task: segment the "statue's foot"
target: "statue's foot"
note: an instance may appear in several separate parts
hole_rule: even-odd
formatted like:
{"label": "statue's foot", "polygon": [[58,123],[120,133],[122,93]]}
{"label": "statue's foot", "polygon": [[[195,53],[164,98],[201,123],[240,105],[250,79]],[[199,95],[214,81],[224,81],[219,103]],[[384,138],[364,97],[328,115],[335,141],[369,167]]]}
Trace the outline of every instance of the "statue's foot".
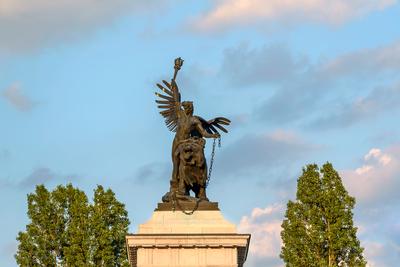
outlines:
{"label": "statue's foot", "polygon": [[206,201],[209,202],[209,199],[208,198],[204,196],[205,197],[202,197],[198,198],[202,201]]}
{"label": "statue's foot", "polygon": [[166,192],[162,198],[162,201],[165,202],[170,202],[172,200],[172,196],[171,192],[167,192],[167,194]]}
{"label": "statue's foot", "polygon": [[205,196],[192,197],[192,196],[184,194],[185,193],[176,192],[174,195],[174,193],[170,191],[166,193],[165,193],[161,200],[164,202],[172,202],[174,199],[182,201],[194,202],[201,201],[205,201],[209,202],[209,199]]}
{"label": "statue's foot", "polygon": [[196,202],[197,200],[197,198],[187,195],[177,193],[175,196],[177,200],[184,201],[192,202]]}

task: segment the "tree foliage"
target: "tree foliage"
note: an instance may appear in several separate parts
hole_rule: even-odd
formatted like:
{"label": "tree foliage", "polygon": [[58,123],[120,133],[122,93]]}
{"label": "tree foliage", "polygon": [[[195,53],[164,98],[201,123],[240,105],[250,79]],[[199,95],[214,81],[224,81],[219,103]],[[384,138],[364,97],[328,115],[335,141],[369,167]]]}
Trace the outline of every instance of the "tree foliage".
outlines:
{"label": "tree foliage", "polygon": [[106,190],[100,185],[94,191],[93,204],[89,203],[87,196],[84,192],[69,184],[65,186],[59,186],[51,192],[43,185],[38,185],[34,193],[28,194],[28,215],[30,222],[26,227],[26,231],[20,232],[17,237],[19,243],[17,252],[15,256],[17,263],[21,266],[45,266],[49,267],[56,266],[129,266],[126,253],[125,240],[129,223],[127,212],[123,204],[117,201],[114,194],[110,189]]}
{"label": "tree foliage", "polygon": [[352,210],[355,204],[355,199],[349,195],[343,185],[339,175],[330,163],[326,163],[320,170],[317,165],[313,164],[306,166],[298,180],[297,188],[296,201],[288,201],[285,218],[282,224],[282,229],[281,236],[283,241],[283,245],[280,256],[284,261],[287,266],[306,266],[311,267],[330,266],[365,266],[366,264],[362,254],[363,250],[356,236],[357,228],[353,226],[353,215]]}

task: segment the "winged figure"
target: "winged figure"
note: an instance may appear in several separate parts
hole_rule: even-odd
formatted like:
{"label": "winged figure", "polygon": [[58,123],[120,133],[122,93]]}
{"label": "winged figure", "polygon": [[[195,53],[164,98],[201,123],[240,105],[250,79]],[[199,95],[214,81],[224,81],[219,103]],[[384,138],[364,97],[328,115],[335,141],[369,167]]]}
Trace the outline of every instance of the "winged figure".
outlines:
{"label": "winged figure", "polygon": [[[176,58],[174,67],[175,71],[170,83],[164,80],[156,85],[162,92],[156,92],[158,108],[161,109],[160,114],[165,118],[165,122],[169,130],[176,133],[172,145],[172,153],[173,169],[171,179],[171,186],[169,194],[172,194],[184,197],[189,195],[189,189],[195,191],[196,197],[206,199],[205,190],[200,189],[196,190],[192,185],[198,185],[198,180],[207,179],[207,173],[204,155],[204,146],[205,142],[203,138],[220,138],[220,131],[227,133],[227,129],[224,126],[230,125],[230,120],[223,117],[218,117],[207,121],[201,117],[193,115],[194,109],[193,102],[189,101],[185,101],[181,102],[181,97],[178,86],[175,80],[178,72],[183,64],[182,58]],[[188,171],[185,167],[191,165],[196,165],[198,169],[193,168]],[[199,153],[197,147],[203,147]],[[197,154],[202,154],[202,160]],[[194,158],[199,159],[194,163]],[[166,197],[163,201],[169,201]],[[192,151],[189,153],[184,151]]]}

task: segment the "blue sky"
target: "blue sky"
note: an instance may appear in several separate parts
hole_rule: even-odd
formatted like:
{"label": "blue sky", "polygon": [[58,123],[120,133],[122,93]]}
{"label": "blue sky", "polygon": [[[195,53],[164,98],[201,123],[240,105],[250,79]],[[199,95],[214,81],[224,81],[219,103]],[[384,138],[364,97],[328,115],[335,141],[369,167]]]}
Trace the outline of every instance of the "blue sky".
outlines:
{"label": "blue sky", "polygon": [[[229,134],[222,136],[222,147],[217,150],[213,175],[208,192],[210,199],[218,202],[225,217],[238,225],[240,231],[252,233],[252,245],[247,267],[280,266],[280,226],[287,201],[295,198],[296,180],[305,164],[330,161],[340,173],[349,192],[357,200],[354,217],[369,266],[395,266],[400,260],[400,203],[397,191],[400,187],[400,125],[400,4],[395,0],[314,0],[281,1],[277,0],[161,1],[37,0],[28,2],[21,0],[0,0],[0,208],[2,215],[0,222],[0,261],[2,266],[16,266],[13,257],[17,245],[15,237],[26,226],[26,195],[34,190],[36,184],[43,183],[50,187],[71,182],[91,195],[97,183],[112,188],[119,200],[125,203],[132,223],[129,231],[135,232],[138,224],[146,221],[168,186],[171,167],[170,151],[173,134],[167,130],[154,102],[155,82],[171,78],[174,58],[180,56],[186,61],[177,79],[183,100],[194,100],[196,114],[206,118],[225,116],[232,120]],[[207,156],[212,145],[208,141]]]}

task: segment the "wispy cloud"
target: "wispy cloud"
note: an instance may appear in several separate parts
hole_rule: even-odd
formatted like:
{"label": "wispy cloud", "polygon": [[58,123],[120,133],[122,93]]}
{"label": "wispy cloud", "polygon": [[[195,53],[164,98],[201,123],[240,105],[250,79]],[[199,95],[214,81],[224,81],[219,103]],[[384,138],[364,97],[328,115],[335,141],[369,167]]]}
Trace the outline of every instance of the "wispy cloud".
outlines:
{"label": "wispy cloud", "polygon": [[347,102],[340,103],[335,110],[314,120],[310,125],[312,127],[322,129],[327,129],[335,127],[345,127],[353,125],[355,123],[368,119],[373,118],[385,112],[392,112],[399,108],[400,108],[400,82],[398,84],[376,87],[367,95],[358,99]]}
{"label": "wispy cloud", "polygon": [[231,83],[232,87],[248,88],[254,86],[259,86],[269,91],[268,96],[254,111],[254,115],[263,121],[279,124],[299,122],[305,127],[310,127],[316,129],[325,129],[350,126],[360,121],[378,116],[383,112],[387,111],[389,106],[393,109],[400,107],[399,81],[400,59],[400,41],[383,46],[359,50],[343,54],[331,59],[323,59],[313,62],[303,55],[296,55],[283,45],[264,46],[260,48],[250,48],[244,44],[226,50],[220,73]]}
{"label": "wispy cloud", "polygon": [[[159,8],[160,4],[158,1],[141,1],[119,0],[108,1],[86,0],[57,0],[59,1],[45,0],[28,1],[20,0],[2,0],[0,4],[0,35],[3,39],[0,43],[0,53],[11,53],[30,52],[60,42],[78,39],[89,34],[99,27],[111,23],[121,16],[131,14],[136,11],[143,11],[149,8]],[[161,5],[166,2],[162,1]]]}
{"label": "wispy cloud", "polygon": [[299,136],[292,132],[281,130],[276,131],[263,134],[248,134],[226,147],[218,157],[218,166],[216,170],[225,176],[232,174],[246,174],[266,169],[269,167],[273,167],[286,166],[300,159],[304,160],[306,156],[318,149],[317,145],[308,142],[304,140]]}
{"label": "wispy cloud", "polygon": [[280,84],[284,81],[290,80],[305,72],[309,66],[309,63],[306,57],[294,57],[287,46],[283,44],[275,44],[268,46],[265,45],[260,48],[253,48],[246,44],[240,44],[239,46],[226,49],[224,52],[224,56],[220,72],[229,82],[234,87],[246,87],[261,84]]}
{"label": "wispy cloud", "polygon": [[271,0],[267,1],[263,0],[221,0],[213,2],[215,3],[209,11],[194,21],[193,26],[195,30],[206,31],[218,31],[232,29],[238,26],[244,26],[262,24],[264,28],[279,23],[282,25],[291,25],[310,22],[333,25],[339,25],[350,20],[367,14],[371,12],[382,10],[397,3],[397,0],[337,0],[333,1],[327,0]]}
{"label": "wispy cloud", "polygon": [[2,96],[14,107],[20,111],[24,112],[28,112],[32,110],[34,108],[35,104],[29,97],[22,92],[18,83],[15,83],[7,88],[2,92]]}
{"label": "wispy cloud", "polygon": [[154,162],[146,164],[145,164],[139,167],[134,175],[134,178],[130,181],[136,183],[134,184],[145,185],[152,183],[162,180],[167,180],[170,178],[171,174],[172,167],[169,163],[163,162]]}
{"label": "wispy cloud", "polygon": [[320,74],[320,79],[326,80],[339,78],[348,81],[364,79],[371,80],[381,80],[385,78],[398,77],[398,71],[400,68],[400,41],[398,40],[394,42],[376,47],[362,49],[345,53],[327,61],[323,61],[319,64],[314,66],[314,70],[320,70],[316,74]]}
{"label": "wispy cloud", "polygon": [[33,170],[28,176],[23,179],[18,183],[18,187],[22,189],[30,189],[34,187],[39,184],[47,184],[52,183],[50,184],[58,183],[71,182],[76,180],[80,178],[77,175],[73,174],[67,175],[63,175],[56,173],[52,170],[46,167],[41,167]]}

